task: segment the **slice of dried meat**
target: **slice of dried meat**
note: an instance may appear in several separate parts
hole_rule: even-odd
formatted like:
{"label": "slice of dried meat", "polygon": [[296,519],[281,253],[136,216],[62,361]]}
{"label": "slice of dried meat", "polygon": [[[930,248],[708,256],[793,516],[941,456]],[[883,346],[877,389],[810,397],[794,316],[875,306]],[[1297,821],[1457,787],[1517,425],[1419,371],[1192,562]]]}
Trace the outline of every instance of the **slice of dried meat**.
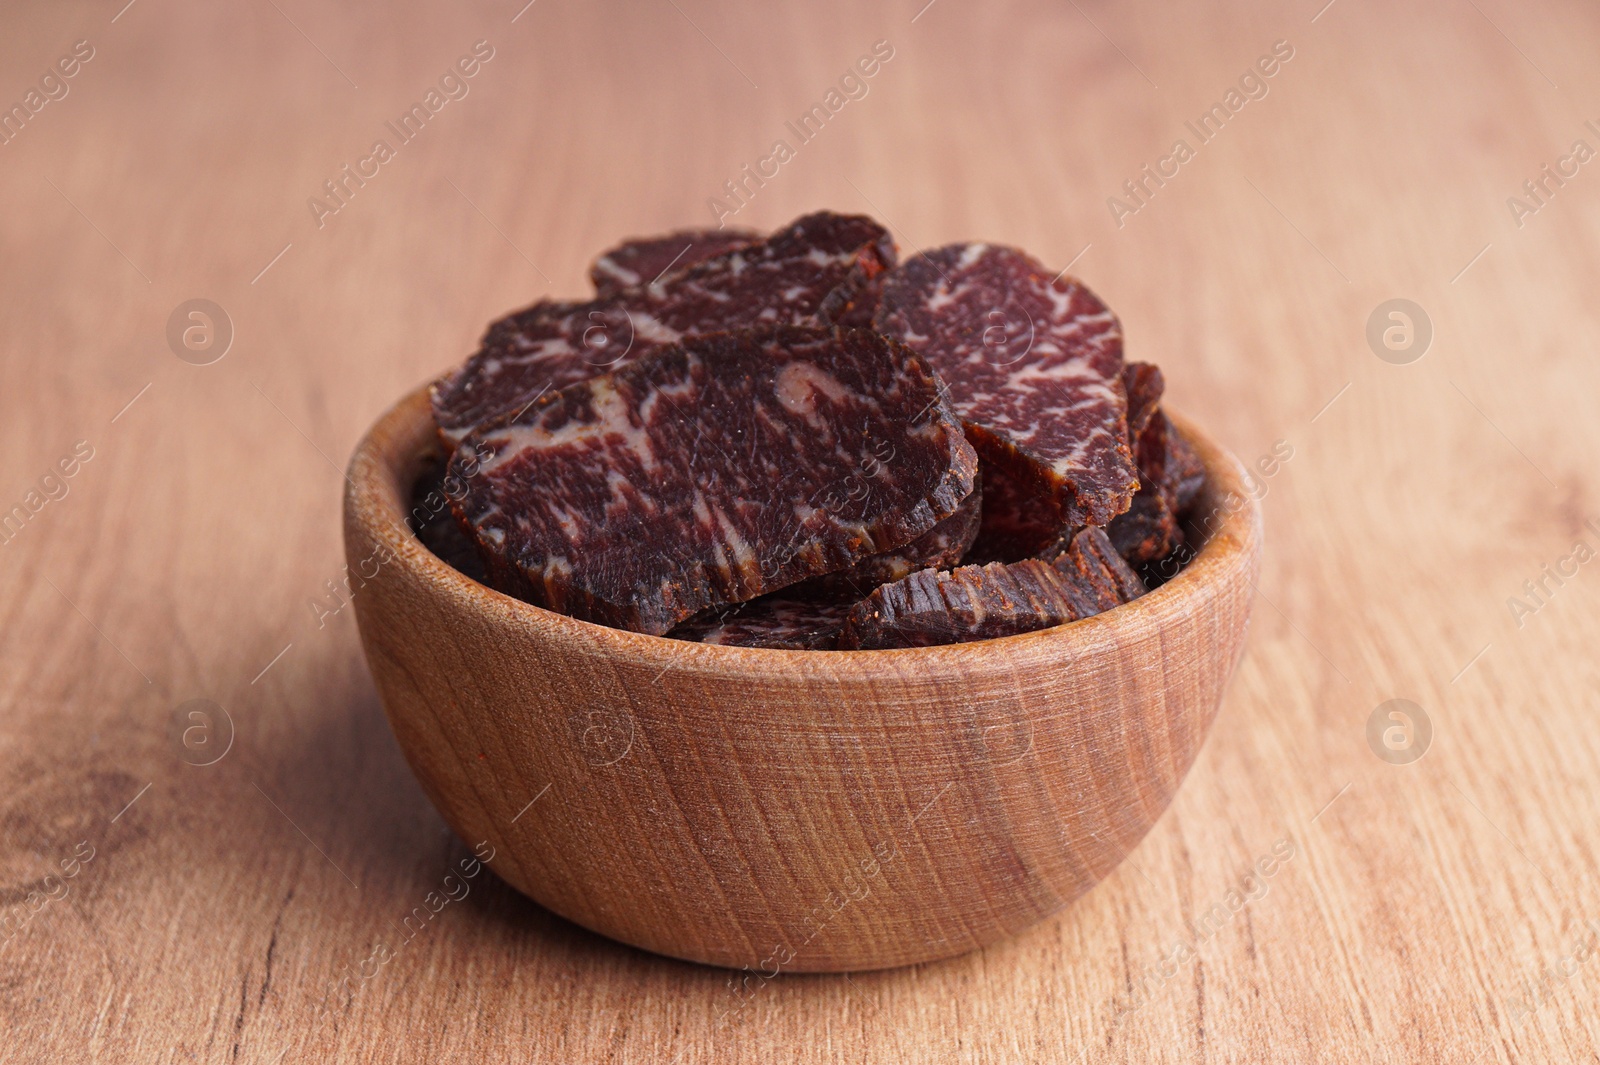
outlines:
{"label": "slice of dried meat", "polygon": [[1177,437],[1158,405],[1164,391],[1164,378],[1157,366],[1147,363],[1129,363],[1123,372],[1129,404],[1128,434],[1140,477],[1140,486],[1128,510],[1111,521],[1107,529],[1120,554],[1135,566],[1166,556],[1184,541],[1179,521],[1175,469],[1169,469],[1171,438]]}
{"label": "slice of dried meat", "polygon": [[1156,365],[1145,362],[1130,362],[1123,369],[1123,380],[1128,399],[1128,437],[1136,463],[1142,471],[1146,466],[1159,467],[1165,462],[1165,434],[1159,406],[1165,387],[1164,375]]}
{"label": "slice of dried meat", "polygon": [[1029,632],[1088,617],[1136,598],[1145,589],[1098,528],[1088,528],[1073,538],[1053,563],[1038,559],[960,567],[952,571],[922,570],[899,582],[884,585],[850,610],[836,646],[842,650],[927,646],[981,640]]}
{"label": "slice of dried meat", "polygon": [[1068,578],[1082,605],[1094,607],[1083,616],[1105,610],[1140,597],[1148,588],[1117,550],[1106,530],[1091,526],[1079,531],[1060,545],[1049,560],[1062,575]]}
{"label": "slice of dried meat", "polygon": [[450,504],[450,497],[465,491],[465,484],[458,478],[447,478],[445,460],[441,455],[428,464],[413,487],[408,522],[414,534],[434,555],[468,577],[482,583],[486,578],[485,570],[474,540],[461,528]]}
{"label": "slice of dried meat", "polygon": [[1195,505],[1206,480],[1206,470],[1195,448],[1167,419],[1167,430],[1169,477],[1173,485],[1177,507],[1180,518],[1187,518]]}
{"label": "slice of dried meat", "polygon": [[[1206,478],[1205,468],[1192,444],[1166,419],[1166,477],[1170,488],[1180,533],[1171,549],[1164,554],[1140,561],[1129,559],[1148,588],[1155,588],[1176,576],[1195,556],[1210,532],[1215,514],[1197,520],[1195,512]],[[1131,515],[1138,510],[1140,500],[1137,496]]]}
{"label": "slice of dried meat", "polygon": [[842,327],[874,328],[876,315],[881,299],[882,283],[887,274],[881,274],[867,282],[850,307],[836,319],[836,324]]}
{"label": "slice of dried meat", "polygon": [[717,645],[797,650],[832,650],[836,645],[845,617],[853,604],[798,599],[781,592],[680,624],[666,635],[671,638]]}
{"label": "slice of dried meat", "polygon": [[1038,529],[1038,542],[1011,545],[1012,554],[1030,554],[1078,525],[1103,525],[1127,508],[1139,482],[1127,439],[1127,403],[1122,381],[1122,336],[1118,320],[1095,295],[1075,279],[1051,276],[1037,261],[1016,249],[986,244],[955,244],[917,255],[885,275],[875,326],[923,354],[947,385],[951,401],[987,466],[1014,480],[1019,498],[1031,500],[1025,525]]}
{"label": "slice of dried meat", "polygon": [[745,600],[907,544],[953,513],[971,492],[977,461],[927,364],[911,350],[871,332],[786,328],[704,336],[542,398],[525,412],[457,448],[451,468],[488,449],[457,509],[474,531],[496,584],[535,603],[586,620],[657,634],[702,611]]}
{"label": "slice of dried meat", "polygon": [[432,386],[433,411],[443,440],[452,448],[471,433],[524,410],[540,396],[651,355],[683,339],[736,328],[828,324],[850,310],[869,280],[894,264],[895,252],[890,234],[870,218],[820,212],[799,219],[757,244],[727,252],[666,276],[658,283],[632,287],[586,303],[542,302],[493,323],[468,363]]}
{"label": "slice of dried meat", "polygon": [[624,289],[656,281],[669,270],[679,271],[716,256],[752,245],[762,240],[759,233],[729,226],[722,229],[687,229],[653,237],[629,239],[601,255],[590,268],[589,275],[597,293],[602,296],[614,295]]}
{"label": "slice of dried meat", "polygon": [[850,611],[836,646],[842,650],[927,646],[981,640],[1031,631],[1072,619],[1070,604],[1061,588],[1062,578],[1048,563],[1032,559],[1012,564],[992,563],[982,566],[964,566],[951,571],[922,570],[901,581],[884,585]]}
{"label": "slice of dried meat", "polygon": [[791,596],[830,602],[855,602],[865,597],[880,585],[900,580],[923,568],[948,568],[957,564],[971,547],[979,528],[982,513],[983,495],[980,477],[975,478],[974,489],[953,514],[913,541],[895,550],[863,558],[848,568],[809,579],[786,590]]}

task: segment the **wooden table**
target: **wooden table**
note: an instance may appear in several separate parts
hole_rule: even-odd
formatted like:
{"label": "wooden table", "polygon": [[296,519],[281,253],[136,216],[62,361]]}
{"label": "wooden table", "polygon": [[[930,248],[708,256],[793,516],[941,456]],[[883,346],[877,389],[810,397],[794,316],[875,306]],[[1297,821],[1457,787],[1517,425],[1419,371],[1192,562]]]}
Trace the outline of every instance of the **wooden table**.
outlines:
{"label": "wooden table", "polygon": [[[1189,5],[902,3],[773,11],[707,0],[365,5],[115,1],[11,8],[0,33],[0,104],[25,104],[0,151],[4,395],[0,510],[25,507],[0,544],[0,1061],[219,1061],[1593,1061],[1600,1029],[1600,746],[1594,721],[1600,604],[1596,267],[1600,163],[1578,161],[1600,146],[1600,11],[1581,3],[1323,1]],[[407,939],[399,927],[470,848],[450,835],[411,777],[387,729],[339,591],[341,466],[365,426],[402,392],[462,358],[490,317],[535,298],[581,294],[588,258],[613,237],[714,220],[713,197],[733,222],[771,227],[819,205],[877,214],[909,249],[974,236],[1018,243],[1086,278],[1123,316],[1131,354],[1165,367],[1171,398],[1249,461],[1290,454],[1262,481],[1269,542],[1250,645],[1209,743],[1171,810],[1129,860],[1072,908],[1012,942],[954,961],[879,974],[776,979],[733,1021],[730,975],[622,948],[555,918],[484,874]],[[881,40],[893,55],[804,143],[789,128]],[[391,128],[480,40],[478,61],[404,141]],[[723,190],[783,139],[792,157],[738,203]],[[1245,879],[1276,848],[1274,876]]]}

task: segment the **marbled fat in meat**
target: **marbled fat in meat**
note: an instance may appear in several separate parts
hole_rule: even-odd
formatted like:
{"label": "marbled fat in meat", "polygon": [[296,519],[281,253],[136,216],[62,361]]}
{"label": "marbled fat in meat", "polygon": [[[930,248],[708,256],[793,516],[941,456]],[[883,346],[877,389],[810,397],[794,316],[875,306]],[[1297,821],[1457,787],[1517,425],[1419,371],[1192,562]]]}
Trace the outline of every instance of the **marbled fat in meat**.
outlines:
{"label": "marbled fat in meat", "polygon": [[986,466],[1012,478],[1020,495],[1037,501],[1028,519],[1041,530],[1039,543],[1015,545],[1017,554],[1029,554],[1079,525],[1103,525],[1127,508],[1139,482],[1127,438],[1127,403],[1122,380],[1122,334],[1116,317],[1094,294],[1073,278],[1053,278],[1037,261],[1015,249],[987,244],[955,244],[917,255],[884,276],[875,326],[923,354],[945,382],[952,402]]}
{"label": "marbled fat in meat", "polygon": [[433,411],[443,440],[451,449],[471,433],[516,414],[546,394],[651,355],[683,339],[736,328],[829,324],[851,309],[866,284],[896,261],[893,243],[887,231],[869,218],[822,212],[802,217],[759,243],[729,251],[683,270],[675,269],[657,283],[632,287],[583,303],[542,302],[493,323],[468,363],[432,386]]}
{"label": "marbled fat in meat", "polygon": [[729,227],[721,229],[687,229],[652,237],[630,239],[609,250],[596,259],[588,274],[599,296],[614,295],[625,289],[656,282],[669,270],[677,272],[714,257],[758,243],[763,238],[754,231]]}
{"label": "marbled fat in meat", "polygon": [[956,511],[972,490],[977,461],[926,362],[907,348],[872,332],[786,328],[704,336],[542,398],[517,418],[486,431],[456,450],[451,467],[488,449],[457,508],[478,539],[494,582],[507,592],[574,617],[658,635],[699,612],[749,599],[907,544]]}

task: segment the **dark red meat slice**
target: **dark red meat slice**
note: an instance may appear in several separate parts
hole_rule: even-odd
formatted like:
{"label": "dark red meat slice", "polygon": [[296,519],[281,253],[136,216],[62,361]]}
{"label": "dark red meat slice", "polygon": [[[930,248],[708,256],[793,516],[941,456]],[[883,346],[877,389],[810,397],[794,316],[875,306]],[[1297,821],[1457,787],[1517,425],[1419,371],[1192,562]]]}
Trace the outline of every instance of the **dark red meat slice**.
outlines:
{"label": "dark red meat slice", "polygon": [[624,289],[654,282],[670,269],[676,272],[722,254],[758,243],[762,236],[753,231],[730,227],[722,229],[688,229],[653,237],[630,239],[601,255],[590,268],[589,276],[598,294],[602,296],[614,295]]}
{"label": "dark red meat slice", "polygon": [[1050,560],[1059,573],[1067,577],[1080,603],[1087,611],[1080,616],[1088,616],[1135,599],[1147,590],[1144,583],[1119,553],[1105,529],[1090,526],[1079,531],[1060,545]]}
{"label": "dark red meat slice", "polygon": [[1150,363],[1131,363],[1124,369],[1124,382],[1129,398],[1129,441],[1139,470],[1140,486],[1128,510],[1114,519],[1107,528],[1113,542],[1123,557],[1135,565],[1164,557],[1184,541],[1178,519],[1177,485],[1169,465],[1169,438],[1177,436],[1158,406],[1165,387],[1161,371]]}
{"label": "dark red meat slice", "polygon": [[[1166,423],[1166,477],[1172,501],[1169,505],[1176,510],[1178,533],[1171,550],[1154,558],[1142,560],[1130,556],[1130,561],[1148,587],[1154,588],[1173,578],[1195,555],[1205,536],[1209,534],[1214,515],[1195,521],[1194,511],[1205,483],[1206,472],[1195,449],[1170,421],[1160,416]],[[1136,497],[1134,506],[1129,513],[1134,516],[1140,509],[1140,497]],[[1117,522],[1113,522],[1112,530],[1115,535]]]}
{"label": "dark red meat slice", "polygon": [[957,564],[971,547],[981,520],[983,495],[981,484],[976,483],[973,492],[961,503],[956,511],[921,536],[901,548],[864,558],[844,570],[812,578],[787,590],[792,596],[831,602],[854,602],[863,598],[880,585],[900,580],[921,568],[948,568]]}
{"label": "dark red meat slice", "polygon": [[882,285],[886,274],[881,274],[867,282],[850,307],[837,318],[836,323],[842,327],[874,328],[876,315],[881,299]]}
{"label": "dark red meat slice", "polygon": [[1126,365],[1123,371],[1123,380],[1128,399],[1128,436],[1135,461],[1142,473],[1146,467],[1158,468],[1163,464],[1165,455],[1165,439],[1159,405],[1164,392],[1164,376],[1156,365],[1143,362],[1134,362]]}
{"label": "dark red meat slice", "polygon": [[836,644],[846,615],[852,604],[792,598],[785,593],[776,593],[681,624],[667,634],[671,638],[718,645],[798,650],[832,650]]}
{"label": "dark red meat slice", "polygon": [[842,650],[928,646],[995,638],[1038,630],[1090,616],[1135,598],[1144,588],[1096,527],[1079,534],[1052,564],[1039,559],[961,567],[951,571],[922,570],[901,581],[884,585],[850,610],[836,647]]}
{"label": "dark red meat slice", "polygon": [[444,458],[439,456],[425,468],[413,487],[408,523],[419,540],[437,557],[465,575],[480,582],[485,581],[485,570],[474,541],[461,527],[450,504],[450,495],[464,492],[464,483],[455,478],[446,483]]}
{"label": "dark red meat slice", "polygon": [[1071,619],[1069,602],[1061,589],[1061,578],[1048,563],[1030,559],[1018,563],[960,567],[952,571],[922,570],[901,581],[882,586],[851,610],[836,646],[842,650],[929,646],[986,639],[1031,631]]}
{"label": "dark red meat slice", "polygon": [[681,271],[675,269],[658,283],[631,288],[585,303],[540,303],[491,324],[477,353],[461,368],[433,385],[433,411],[443,440],[452,448],[470,433],[523,410],[539,396],[653,354],[682,339],[737,328],[830,323],[849,310],[868,281],[895,263],[893,243],[887,232],[872,219],[821,212],[803,217],[758,244],[730,251]]}
{"label": "dark red meat slice", "polygon": [[1206,470],[1192,444],[1167,420],[1168,474],[1174,489],[1177,508],[1180,518],[1187,518],[1195,505],[1206,479]]}
{"label": "dark red meat slice", "polygon": [[705,336],[542,398],[519,417],[488,430],[456,450],[450,468],[486,450],[457,512],[473,528],[495,584],[542,606],[588,620],[658,635],[700,611],[746,600],[909,543],[953,513],[972,490],[977,461],[926,362],[903,346],[868,331],[784,329]]}
{"label": "dark red meat slice", "polygon": [[1122,336],[1117,318],[1085,287],[1071,278],[1054,279],[1038,262],[1018,250],[985,244],[955,244],[918,255],[885,275],[875,327],[925,355],[948,387],[950,399],[985,464],[1011,476],[1025,498],[1037,499],[1029,519],[1056,537],[1080,525],[1103,525],[1127,508],[1139,482],[1127,438],[1127,403],[1122,381]]}

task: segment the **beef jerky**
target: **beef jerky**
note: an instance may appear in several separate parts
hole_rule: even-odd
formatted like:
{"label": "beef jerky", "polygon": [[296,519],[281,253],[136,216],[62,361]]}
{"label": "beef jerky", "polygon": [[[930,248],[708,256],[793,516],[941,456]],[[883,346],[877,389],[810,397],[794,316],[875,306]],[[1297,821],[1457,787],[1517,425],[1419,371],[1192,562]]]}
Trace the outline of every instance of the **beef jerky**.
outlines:
{"label": "beef jerky", "polygon": [[881,300],[882,286],[886,274],[881,274],[868,281],[849,308],[839,316],[835,323],[842,327],[874,328],[876,314]]}
{"label": "beef jerky", "polygon": [[452,448],[474,431],[526,409],[537,397],[653,354],[683,339],[736,328],[830,323],[850,309],[866,283],[894,263],[894,244],[886,231],[871,219],[823,212],[803,217],[758,244],[730,251],[680,271],[675,269],[657,283],[626,289],[586,303],[543,302],[491,324],[478,350],[462,368],[433,385],[433,410],[443,441]]}
{"label": "beef jerky", "polygon": [[922,570],[899,582],[884,585],[850,610],[837,643],[840,650],[925,646],[981,640],[1029,632],[1092,616],[1138,597],[1145,589],[1099,528],[1091,527],[1070,538],[1053,562],[1036,559],[960,567],[950,571]]}
{"label": "beef jerky", "polygon": [[1062,579],[1050,565],[1037,559],[1017,563],[959,567],[953,571],[921,570],[899,582],[883,585],[850,611],[836,646],[842,650],[928,646],[988,639],[1031,631],[1071,619],[1070,604],[1061,587]]}
{"label": "beef jerky", "polygon": [[481,583],[487,578],[475,543],[458,522],[450,503],[450,496],[464,491],[464,483],[457,479],[447,481],[444,457],[438,456],[426,466],[414,485],[407,517],[409,526],[421,542],[437,557],[466,576]]}
{"label": "beef jerky", "polygon": [[1179,518],[1188,518],[1196,504],[1206,481],[1206,470],[1196,450],[1168,419],[1167,430],[1169,477],[1173,485]]}
{"label": "beef jerky", "polygon": [[1097,613],[1137,598],[1147,590],[1146,586],[1118,551],[1106,530],[1091,525],[1058,544],[1050,560],[1058,572],[1068,579],[1081,604],[1093,606],[1089,613]]}
{"label": "beef jerky", "polygon": [[[786,328],[701,337],[540,399],[525,412],[457,448],[451,467],[487,449],[457,512],[472,527],[496,585],[542,606],[583,619],[658,635],[698,612],[751,598],[905,545],[951,515],[971,491],[977,462],[925,361],[906,348],[872,332]],[[880,460],[892,448],[893,464]]]}
{"label": "beef jerky", "polygon": [[787,590],[791,596],[827,602],[854,602],[863,598],[880,585],[903,579],[919,569],[930,567],[943,569],[956,565],[969,550],[977,534],[981,518],[983,495],[979,476],[972,492],[953,513],[921,536],[898,549],[864,558],[844,570],[811,578]]}
{"label": "beef jerky", "polygon": [[1195,512],[1206,478],[1206,472],[1193,445],[1167,420],[1167,467],[1181,533],[1170,551],[1153,559],[1131,563],[1148,588],[1158,587],[1174,577],[1194,558],[1210,529],[1210,520],[1195,522]]}
{"label": "beef jerky", "polygon": [[1158,406],[1165,387],[1161,371],[1150,363],[1131,363],[1125,367],[1123,376],[1129,404],[1128,435],[1139,473],[1140,486],[1128,510],[1112,520],[1107,529],[1121,556],[1136,566],[1166,556],[1184,541],[1178,518],[1177,486],[1169,468],[1169,437],[1176,435]]}
{"label": "beef jerky", "polygon": [[597,293],[602,296],[614,295],[624,289],[655,282],[669,270],[680,271],[713,257],[758,243],[762,237],[753,231],[730,227],[722,229],[700,229],[682,230],[655,237],[630,239],[601,255],[590,268],[589,275]]}
{"label": "beef jerky", "polygon": [[1135,498],[1129,510],[1115,519],[1108,527],[1119,552],[1130,564],[1137,566],[1168,555],[1183,542],[1183,534],[1169,505],[1157,492],[1146,493],[1142,491]]}
{"label": "beef jerky", "polygon": [[1127,508],[1139,482],[1127,438],[1127,403],[1122,381],[1122,334],[1116,317],[1079,281],[1050,275],[1037,261],[1015,249],[982,244],[956,244],[920,254],[885,275],[875,327],[925,355],[948,387],[950,399],[985,464],[1016,481],[1019,497],[1035,501],[1013,532],[1032,530],[1036,539],[1003,546],[1011,554],[1030,554],[1078,525],[1103,525]]}
{"label": "beef jerky", "polygon": [[832,650],[836,644],[846,615],[853,604],[798,599],[781,592],[683,623],[666,634],[671,638],[717,645],[797,650]]}
{"label": "beef jerky", "polygon": [[1123,381],[1128,400],[1128,436],[1135,461],[1142,472],[1146,467],[1158,468],[1163,465],[1165,456],[1164,419],[1159,418],[1160,412],[1159,404],[1164,392],[1164,376],[1156,365],[1144,362],[1127,363],[1123,370]]}

